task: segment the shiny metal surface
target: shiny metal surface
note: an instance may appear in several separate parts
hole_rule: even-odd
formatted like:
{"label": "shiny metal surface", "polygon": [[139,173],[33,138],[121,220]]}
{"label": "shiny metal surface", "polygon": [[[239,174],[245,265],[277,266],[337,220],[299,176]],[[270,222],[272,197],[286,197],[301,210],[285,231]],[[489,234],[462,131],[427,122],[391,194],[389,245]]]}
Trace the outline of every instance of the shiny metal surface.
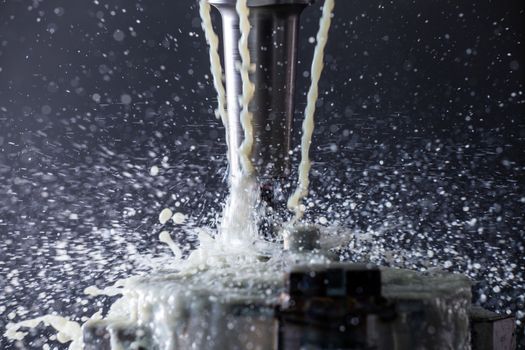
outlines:
{"label": "shiny metal surface", "polygon": [[[258,176],[265,182],[282,178],[288,174],[291,126],[294,107],[293,102],[297,55],[297,43],[300,13],[310,1],[306,0],[249,0],[251,29],[249,39],[249,48],[252,62],[256,68],[250,77],[256,88],[255,94],[249,108],[253,115],[253,121],[255,142],[252,157]],[[229,122],[229,130],[231,173],[238,171],[240,166],[235,150],[242,142],[243,136],[239,118],[240,110],[238,97],[242,94],[241,78],[237,68],[240,61],[238,43],[240,35],[238,15],[235,10],[235,0],[209,0],[220,11],[222,19],[222,41],[224,53],[224,66],[226,79],[227,107]]]}

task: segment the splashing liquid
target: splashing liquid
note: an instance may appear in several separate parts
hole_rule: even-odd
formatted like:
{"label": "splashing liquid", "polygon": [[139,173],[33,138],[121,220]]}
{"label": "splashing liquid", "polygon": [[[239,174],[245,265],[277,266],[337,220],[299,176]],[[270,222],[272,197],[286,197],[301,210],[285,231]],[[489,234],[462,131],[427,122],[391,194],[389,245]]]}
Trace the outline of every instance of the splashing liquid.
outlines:
{"label": "splashing liquid", "polygon": [[[272,281],[280,267],[277,259],[264,263],[257,258],[262,254],[279,256],[280,250],[258,236],[257,218],[258,214],[256,209],[260,194],[252,162],[250,158],[254,141],[251,115],[249,105],[254,95],[255,87],[248,77],[253,68],[248,48],[249,24],[249,11],[246,0],[238,0],[236,6],[240,21],[241,37],[238,44],[241,57],[239,65],[242,81],[243,93],[239,100],[241,105],[241,124],[245,138],[236,153],[242,166],[242,173],[230,176],[230,193],[223,212],[219,230],[215,238],[204,228],[196,229],[200,245],[186,260],[180,260],[181,252],[167,231],[160,232],[159,240],[167,244],[175,256],[178,271],[177,276],[192,276],[203,289],[215,280],[229,275],[239,277],[239,270],[242,266],[242,277],[251,284],[255,279]],[[177,287],[179,291],[172,290],[173,284],[165,283],[174,280],[171,275],[161,277],[153,275],[144,277],[136,276],[117,281],[113,286],[102,289],[93,286],[86,288],[85,293],[92,296],[104,295],[108,296],[123,295],[112,306],[104,320],[119,322],[134,320],[145,323],[151,322],[152,312],[147,308],[153,305],[162,311],[154,315],[179,315],[177,306],[185,303],[188,297],[185,288]],[[295,213],[296,221],[302,217],[299,201],[308,193],[308,175],[311,165],[308,154],[314,125],[313,120],[318,92],[317,86],[323,67],[323,52],[326,42],[334,0],[325,0],[312,66],[312,79],[303,126],[301,162],[299,170],[299,182],[296,193],[290,198],[288,205]],[[213,29],[208,0],[200,0],[199,7],[202,25],[209,48],[210,65],[218,102],[215,114],[221,119],[227,132],[226,94],[222,79],[223,72],[218,51],[219,41]],[[22,328],[33,328],[42,322],[58,331],[57,339],[63,343],[70,342],[69,350],[83,349],[82,326],[78,323],[53,314],[8,325],[5,336],[14,340],[21,340],[26,334],[18,330]],[[156,324],[154,331],[162,349],[173,349],[178,344],[172,343],[175,317]],[[159,221],[164,224],[173,217],[173,212],[167,208],[159,214]],[[102,319],[100,312],[92,316],[85,324]],[[114,334],[110,332],[112,349],[117,348]],[[165,288],[153,287],[158,283]]]}

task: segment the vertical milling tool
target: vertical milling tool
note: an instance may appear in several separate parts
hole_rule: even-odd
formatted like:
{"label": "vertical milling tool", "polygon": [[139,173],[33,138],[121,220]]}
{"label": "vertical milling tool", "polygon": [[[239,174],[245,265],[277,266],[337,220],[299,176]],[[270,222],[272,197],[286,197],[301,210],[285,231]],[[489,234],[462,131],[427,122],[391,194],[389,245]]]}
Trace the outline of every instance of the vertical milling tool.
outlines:
{"label": "vertical milling tool", "polygon": [[[289,171],[289,157],[291,130],[294,107],[294,93],[297,57],[297,47],[300,15],[303,10],[313,0],[247,0],[250,13],[249,19],[251,26],[248,45],[251,61],[256,69],[249,76],[256,89],[254,96],[249,108],[253,115],[254,143],[251,157],[262,187],[263,196],[270,203],[274,184],[286,176]],[[234,174],[241,170],[237,150],[243,140],[243,133],[240,121],[240,111],[239,98],[242,94],[242,82],[238,67],[241,60],[238,48],[239,39],[241,34],[239,28],[239,17],[235,8],[236,0],[209,0],[209,2],[219,10],[222,20],[222,33],[223,57],[226,82],[227,108],[229,124],[230,162],[231,166],[230,174]]]}

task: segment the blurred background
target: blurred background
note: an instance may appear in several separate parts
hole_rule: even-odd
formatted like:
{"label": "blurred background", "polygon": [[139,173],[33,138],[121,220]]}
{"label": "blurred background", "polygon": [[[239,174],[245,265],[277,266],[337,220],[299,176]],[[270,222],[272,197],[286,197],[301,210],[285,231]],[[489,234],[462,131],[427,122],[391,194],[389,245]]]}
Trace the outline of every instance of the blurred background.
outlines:
{"label": "blurred background", "polygon": [[[108,305],[109,299],[85,299],[83,289],[90,285],[105,286],[119,279],[148,269],[154,259],[169,255],[169,250],[158,243],[158,212],[168,206],[189,216],[185,226],[168,227],[187,252],[195,242],[192,227],[214,227],[227,191],[224,129],[212,114],[217,102],[210,75],[207,49],[195,0],[148,1],[100,0],[77,2],[61,0],[10,0],[0,2],[0,332],[7,323],[53,312],[79,320]],[[523,23],[525,4],[519,0],[462,2],[434,0],[367,1],[339,0],[336,5],[320,88],[314,145],[313,181],[307,220],[353,232],[353,245],[341,250],[341,259],[418,269],[438,268],[467,274],[474,280],[474,302],[494,311],[517,314],[519,345],[525,349],[524,331],[525,279],[525,192],[524,188],[525,148]],[[296,104],[295,146],[298,142],[320,9],[320,2],[306,9],[302,21]],[[40,349],[50,336],[52,345],[62,349],[49,332],[39,327],[24,343],[14,344],[0,337],[0,349]],[[161,168],[157,176],[150,175],[152,165]]]}

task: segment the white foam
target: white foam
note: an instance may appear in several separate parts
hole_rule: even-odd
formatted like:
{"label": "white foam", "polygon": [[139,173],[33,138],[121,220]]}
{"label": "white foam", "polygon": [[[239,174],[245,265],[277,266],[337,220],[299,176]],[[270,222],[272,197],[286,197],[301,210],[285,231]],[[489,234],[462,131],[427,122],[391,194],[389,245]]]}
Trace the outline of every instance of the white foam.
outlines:
{"label": "white foam", "polygon": [[162,231],[159,235],[159,240],[164,243],[168,245],[168,246],[175,256],[175,257],[179,258],[183,255],[180,249],[172,239],[171,236],[168,231]]}
{"label": "white foam", "polygon": [[[25,332],[21,332],[20,328],[35,328],[41,323],[54,328],[57,332],[57,340],[61,343],[72,342],[69,346],[69,350],[83,350],[82,333],[82,329],[80,324],[64,317],[53,315],[45,315],[45,316],[23,321],[15,324],[11,323],[7,325],[6,330],[4,334],[7,338],[15,340],[21,340],[28,334]],[[94,317],[101,317],[98,312]]]}
{"label": "white foam", "polygon": [[165,224],[166,223],[172,218],[173,214],[172,210],[168,208],[166,208],[162,210],[159,215],[159,221],[161,224]]}
{"label": "white foam", "polygon": [[177,212],[173,214],[172,219],[172,220],[175,224],[180,225],[184,224],[187,219],[187,217],[185,214],[178,212]]}

